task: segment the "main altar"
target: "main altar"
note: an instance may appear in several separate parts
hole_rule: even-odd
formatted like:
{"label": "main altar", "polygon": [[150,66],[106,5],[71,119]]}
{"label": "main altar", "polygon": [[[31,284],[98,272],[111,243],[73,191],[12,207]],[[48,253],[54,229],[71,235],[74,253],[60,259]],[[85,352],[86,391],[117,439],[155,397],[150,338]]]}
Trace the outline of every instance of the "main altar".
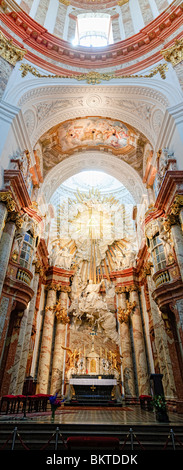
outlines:
{"label": "main altar", "polygon": [[72,395],[70,401],[73,404],[83,404],[81,405],[90,404],[111,404],[116,402],[115,394],[115,388],[117,384],[117,380],[114,377],[114,375],[88,375],[88,374],[80,376],[72,374],[73,375],[69,382],[70,386],[72,389]]}
{"label": "main altar", "polygon": [[95,351],[94,342],[94,338],[96,334],[93,329],[90,334],[92,338],[92,342],[91,351],[84,356],[83,359],[81,369],[77,368],[77,373],[73,373],[69,379],[69,391],[67,399],[67,402],[74,405],[79,404],[83,405],[90,404],[98,405],[113,404],[116,402],[117,390],[117,386],[118,382],[115,374],[109,371],[107,359],[100,355]]}

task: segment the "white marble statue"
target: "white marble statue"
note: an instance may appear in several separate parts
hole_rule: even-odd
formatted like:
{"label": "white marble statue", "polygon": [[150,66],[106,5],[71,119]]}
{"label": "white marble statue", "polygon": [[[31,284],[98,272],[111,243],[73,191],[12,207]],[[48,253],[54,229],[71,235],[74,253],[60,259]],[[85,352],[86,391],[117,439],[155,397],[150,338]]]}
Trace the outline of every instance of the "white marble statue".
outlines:
{"label": "white marble statue", "polygon": [[50,261],[50,265],[69,270],[71,266],[72,261],[72,257],[73,257],[68,247],[64,247],[60,248],[58,243],[56,243],[52,245],[52,248],[49,263]]}
{"label": "white marble statue", "polygon": [[119,336],[116,330],[116,320],[114,314],[109,310],[108,305],[106,299],[107,296],[102,296],[100,292],[100,288],[103,281],[98,284],[94,284],[91,280],[85,288],[79,297],[72,300],[69,312],[73,314],[74,323],[77,330],[82,325],[83,319],[89,323],[92,327],[96,326],[98,330],[104,329],[106,333],[106,337],[110,337],[112,339],[118,344],[119,340]]}

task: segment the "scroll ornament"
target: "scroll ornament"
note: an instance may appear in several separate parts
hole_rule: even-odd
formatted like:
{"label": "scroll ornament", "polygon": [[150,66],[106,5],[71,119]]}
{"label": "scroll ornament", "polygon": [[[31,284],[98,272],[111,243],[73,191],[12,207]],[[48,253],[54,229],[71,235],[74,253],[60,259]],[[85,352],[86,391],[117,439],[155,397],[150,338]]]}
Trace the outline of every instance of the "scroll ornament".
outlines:
{"label": "scroll ornament", "polygon": [[48,310],[52,310],[56,317],[58,321],[59,321],[63,324],[66,324],[70,322],[70,320],[67,314],[67,312],[65,308],[61,306],[61,302],[59,301],[52,307],[48,306],[47,308],[46,306],[46,311]]}
{"label": "scroll ornament", "polygon": [[135,308],[137,304],[136,305],[136,301],[132,302],[132,303],[127,300],[126,304],[127,306],[126,310],[119,307],[118,312],[118,319],[120,323],[128,323],[130,316]]}

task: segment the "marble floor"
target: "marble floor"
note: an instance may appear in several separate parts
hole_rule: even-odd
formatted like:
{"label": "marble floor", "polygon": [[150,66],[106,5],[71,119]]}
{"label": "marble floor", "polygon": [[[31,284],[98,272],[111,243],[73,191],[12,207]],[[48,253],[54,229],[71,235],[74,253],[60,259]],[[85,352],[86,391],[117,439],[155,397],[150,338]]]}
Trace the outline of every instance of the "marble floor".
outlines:
{"label": "marble floor", "polygon": [[[140,408],[140,406],[132,406],[125,409],[119,408],[108,409],[104,408],[95,409],[91,408],[85,408],[79,409],[70,407],[64,408],[61,410],[57,410],[55,416],[55,423],[58,424],[80,424],[78,423],[87,424],[112,424],[116,425],[129,424],[156,424],[157,422],[155,414],[153,411],[145,411]],[[43,413],[27,413],[26,418],[23,418],[23,414],[15,415],[0,415],[0,422],[17,421],[24,419],[31,422],[40,423],[51,423],[51,411]],[[170,425],[177,424],[183,425],[183,414],[168,412],[169,422]]]}

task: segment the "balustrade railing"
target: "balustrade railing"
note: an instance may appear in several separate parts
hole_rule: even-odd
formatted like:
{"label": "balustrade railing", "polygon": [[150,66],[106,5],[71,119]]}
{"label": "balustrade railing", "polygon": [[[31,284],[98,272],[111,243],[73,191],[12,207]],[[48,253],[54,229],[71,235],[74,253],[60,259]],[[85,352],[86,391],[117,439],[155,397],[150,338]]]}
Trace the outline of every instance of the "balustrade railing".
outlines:
{"label": "balustrade railing", "polygon": [[17,271],[16,278],[16,279],[25,283],[29,285],[30,285],[32,277],[30,272],[30,274],[22,268],[19,267]]}
{"label": "balustrade railing", "polygon": [[163,284],[171,281],[170,275],[168,270],[164,270],[162,271],[157,273],[157,275],[155,272],[154,279],[156,287],[158,287]]}

